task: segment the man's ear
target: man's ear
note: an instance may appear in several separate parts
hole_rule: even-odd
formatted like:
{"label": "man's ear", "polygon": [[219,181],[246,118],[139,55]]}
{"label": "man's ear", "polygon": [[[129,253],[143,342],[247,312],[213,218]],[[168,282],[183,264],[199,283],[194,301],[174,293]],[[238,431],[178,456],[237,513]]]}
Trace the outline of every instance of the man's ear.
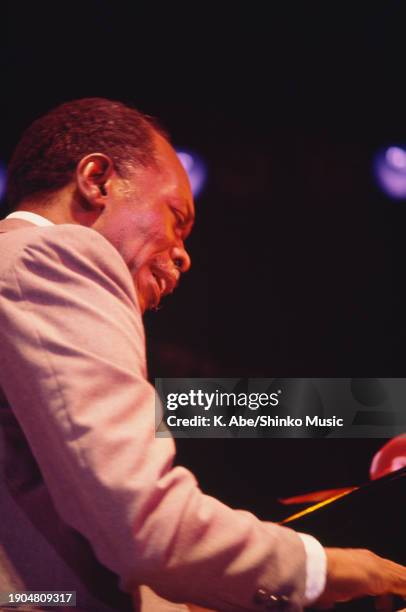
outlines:
{"label": "man's ear", "polygon": [[111,179],[114,173],[114,169],[112,161],[109,156],[101,153],[91,153],[82,158],[78,164],[76,170],[76,177],[77,187],[81,196],[82,196],[90,208],[99,209],[104,208],[111,185]]}

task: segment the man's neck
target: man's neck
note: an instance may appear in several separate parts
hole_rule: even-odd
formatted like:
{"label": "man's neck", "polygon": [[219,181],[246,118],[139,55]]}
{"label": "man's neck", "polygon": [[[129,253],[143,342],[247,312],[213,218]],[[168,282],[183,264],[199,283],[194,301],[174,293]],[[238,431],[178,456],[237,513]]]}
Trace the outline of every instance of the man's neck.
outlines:
{"label": "man's neck", "polygon": [[95,220],[89,210],[88,212],[75,197],[74,187],[68,186],[55,193],[33,199],[26,199],[21,202],[16,209],[16,211],[27,211],[41,216],[47,219],[54,224],[78,224],[90,227]]}
{"label": "man's neck", "polygon": [[24,199],[15,210],[30,212],[41,216],[47,219],[54,224],[79,224],[84,226],[91,227],[100,215],[101,210],[89,210],[80,199],[77,194],[74,185],[70,184],[56,192],[32,199]]}
{"label": "man's neck", "polygon": [[52,223],[56,224],[69,223],[75,223],[75,222],[68,213],[67,215],[65,208],[61,206],[54,206],[50,205],[42,206],[37,204],[23,201],[16,209],[16,213],[18,211],[23,211],[32,213],[38,215],[47,219]]}

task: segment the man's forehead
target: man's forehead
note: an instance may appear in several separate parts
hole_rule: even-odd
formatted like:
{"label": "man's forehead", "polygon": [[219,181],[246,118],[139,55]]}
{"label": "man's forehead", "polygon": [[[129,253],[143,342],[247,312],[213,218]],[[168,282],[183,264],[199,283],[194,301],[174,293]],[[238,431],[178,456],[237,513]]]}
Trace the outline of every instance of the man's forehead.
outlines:
{"label": "man's forehead", "polygon": [[187,173],[180,160],[175,150],[169,142],[161,136],[158,133],[155,138],[155,155],[159,166],[164,169],[173,171],[177,173],[179,180],[186,182],[189,187],[191,187]]}
{"label": "man's forehead", "polygon": [[193,197],[189,177],[174,149],[168,141],[158,134],[156,135],[156,155],[158,164],[163,174],[168,176],[169,181],[171,176],[177,185],[179,193],[178,198],[181,203],[186,207],[190,217],[194,218],[194,210]]}
{"label": "man's forehead", "polygon": [[174,149],[167,140],[157,133],[154,134],[155,146],[155,164],[148,166],[132,166],[130,170],[131,182],[139,194],[146,193],[154,193],[161,201],[164,199],[171,205],[175,205],[179,207],[185,217],[185,222],[192,227],[194,221],[195,213],[193,197],[189,177]]}

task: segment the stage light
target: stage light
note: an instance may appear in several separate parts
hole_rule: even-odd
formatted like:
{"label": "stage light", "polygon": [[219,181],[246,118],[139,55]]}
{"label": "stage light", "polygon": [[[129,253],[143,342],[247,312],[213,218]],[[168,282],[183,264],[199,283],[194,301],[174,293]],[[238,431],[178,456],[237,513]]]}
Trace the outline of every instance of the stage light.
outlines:
{"label": "stage light", "polygon": [[406,466],[406,434],[402,434],[393,438],[384,445],[374,456],[370,469],[370,478],[373,480],[380,478],[390,473],[398,470]]}
{"label": "stage light", "polygon": [[0,162],[0,201],[2,200],[5,194],[6,190],[6,169],[4,165]]}
{"label": "stage light", "polygon": [[406,199],[406,146],[394,145],[378,152],[375,157],[374,168],[376,179],[381,189],[390,197],[396,199]]}
{"label": "stage light", "polygon": [[177,150],[178,157],[186,171],[189,177],[193,194],[195,198],[200,194],[205,184],[207,176],[207,169],[206,165],[200,156],[193,152],[189,152]]}

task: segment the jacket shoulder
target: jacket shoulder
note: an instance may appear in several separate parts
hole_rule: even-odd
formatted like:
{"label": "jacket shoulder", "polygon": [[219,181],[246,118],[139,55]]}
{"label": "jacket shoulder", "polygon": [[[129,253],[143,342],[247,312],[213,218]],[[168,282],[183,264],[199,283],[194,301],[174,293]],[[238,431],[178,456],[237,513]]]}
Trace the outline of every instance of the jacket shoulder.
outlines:
{"label": "jacket shoulder", "polygon": [[106,271],[113,269],[117,272],[125,275],[131,281],[129,271],[123,259],[115,247],[99,233],[91,228],[79,225],[69,224],[61,224],[52,226],[40,227],[32,225],[19,228],[0,235],[0,272],[4,272],[9,268],[33,254],[43,261],[58,261],[68,266],[74,262],[85,264],[87,262]]}

